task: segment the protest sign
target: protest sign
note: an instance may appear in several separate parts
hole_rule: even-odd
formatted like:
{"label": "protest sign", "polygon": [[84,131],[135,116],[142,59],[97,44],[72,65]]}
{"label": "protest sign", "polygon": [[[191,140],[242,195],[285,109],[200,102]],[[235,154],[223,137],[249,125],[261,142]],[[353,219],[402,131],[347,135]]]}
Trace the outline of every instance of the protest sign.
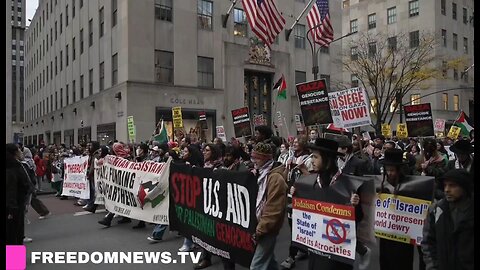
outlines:
{"label": "protest sign", "polygon": [[460,134],[461,130],[461,128],[456,126],[454,126],[452,125],[448,133],[447,137],[453,139],[451,140],[456,140]]}
{"label": "protest sign", "polygon": [[408,138],[408,132],[406,124],[400,123],[398,125],[397,123],[397,128],[396,135],[398,139],[404,139]]}
{"label": "protest sign", "polygon": [[283,124],[284,119],[283,119],[281,111],[277,111],[276,113],[277,117],[277,124],[280,128],[281,126],[282,128]]}
{"label": "protest sign", "polygon": [[424,223],[431,201],[423,200],[402,196],[380,193],[376,199],[375,224],[375,233],[377,237],[388,239],[414,245],[420,245],[423,237],[422,231]]}
{"label": "protest sign", "polygon": [[134,124],[133,116],[128,116],[127,119],[127,123],[128,133],[129,141],[135,141],[136,137],[135,125]]}
{"label": "protest sign", "polygon": [[62,195],[67,196],[71,196],[76,197],[82,199],[90,199],[90,184],[88,180],[87,181],[88,156],[65,158],[64,161],[64,177]]}
{"label": "protest sign", "polygon": [[423,137],[434,136],[433,120],[432,116],[431,107],[430,103],[424,103],[426,104],[410,105],[404,105],[405,116],[405,120],[410,137]]}
{"label": "protest sign", "polygon": [[224,126],[216,126],[216,133],[218,138],[222,139],[223,142],[227,142],[227,138],[226,137]]}
{"label": "protest sign", "polygon": [[233,120],[235,136],[237,138],[244,136],[247,137],[252,135],[252,132],[250,119],[249,114],[248,107],[244,107],[242,108],[236,109],[231,111]]}
{"label": "protest sign", "polygon": [[255,176],[249,172],[235,172],[221,169],[216,170],[173,164],[170,169],[170,202],[172,206],[169,211],[170,223],[170,229],[178,231],[183,235],[212,254],[231,260],[246,267],[250,265],[255,249],[255,245],[251,237],[255,232],[257,223],[256,214],[257,181]]}
{"label": "protest sign", "polygon": [[266,120],[263,114],[254,114],[253,121],[254,119],[253,123],[254,121],[254,127],[262,125],[266,125]]}
{"label": "protest sign", "polygon": [[202,129],[208,129],[206,114],[203,110],[202,112],[199,112],[199,117],[200,125]]}
{"label": "protest sign", "polygon": [[300,107],[302,113],[303,119],[305,126],[309,126],[323,124],[328,124],[333,122],[332,118],[327,90],[326,86],[325,79],[321,79],[319,80],[297,84],[296,86]]}
{"label": "protest sign", "polygon": [[116,156],[108,155],[103,159],[101,164],[96,161],[95,176],[95,181],[97,192],[98,202],[104,202],[105,207],[108,211],[122,216],[157,224],[168,224],[168,209],[169,205],[168,194],[169,191],[168,186],[169,168],[171,161],[170,157],[166,163],[159,163],[150,161],[138,162],[132,162]]}
{"label": "protest sign", "polygon": [[[374,219],[374,182],[372,177],[362,177],[344,174],[339,175],[334,184],[322,189],[317,182],[317,174],[301,176],[295,183],[295,194],[292,201],[292,244],[308,250],[311,256],[324,256],[334,260],[354,265],[355,259],[355,251],[358,238],[364,243],[374,243],[373,225]],[[355,207],[351,206],[350,199],[352,193],[357,193],[361,199],[361,203]],[[364,216],[360,220],[356,220],[357,206]]]}
{"label": "protest sign", "polygon": [[305,130],[304,129],[301,119],[301,115],[299,114],[295,114],[294,116],[296,128],[297,130],[297,132],[301,132]]}
{"label": "protest sign", "polygon": [[183,121],[182,116],[181,107],[173,107],[172,110],[172,116],[173,120],[174,128],[182,128],[183,126]]}
{"label": "protest sign", "polygon": [[338,127],[349,128],[353,128],[372,124],[371,121],[368,98],[365,89],[358,87],[345,90],[328,93],[333,121],[334,125]]}
{"label": "protest sign", "polygon": [[382,124],[381,127],[381,131],[383,136],[387,137],[391,137],[392,135],[391,126],[388,124]]}
{"label": "protest sign", "polygon": [[435,121],[434,130],[435,132],[442,133],[445,131],[445,124],[446,120],[444,119],[436,119]]}

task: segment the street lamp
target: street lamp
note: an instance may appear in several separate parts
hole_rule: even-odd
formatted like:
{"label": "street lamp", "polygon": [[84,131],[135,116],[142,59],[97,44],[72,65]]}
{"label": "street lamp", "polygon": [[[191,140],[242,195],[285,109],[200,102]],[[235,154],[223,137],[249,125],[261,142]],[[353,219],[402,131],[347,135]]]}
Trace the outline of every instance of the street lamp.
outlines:
{"label": "street lamp", "polygon": [[321,24],[316,25],[308,30],[307,33],[307,39],[310,45],[311,50],[312,54],[312,73],[314,76],[314,80],[317,80],[318,76],[319,69],[318,62],[318,53],[321,48],[328,44],[328,45],[334,42],[354,34],[351,32],[328,43],[324,45],[320,45],[317,49],[316,46],[317,42],[310,40],[310,36],[309,33],[313,30],[317,28],[322,26],[323,24],[319,23]]}

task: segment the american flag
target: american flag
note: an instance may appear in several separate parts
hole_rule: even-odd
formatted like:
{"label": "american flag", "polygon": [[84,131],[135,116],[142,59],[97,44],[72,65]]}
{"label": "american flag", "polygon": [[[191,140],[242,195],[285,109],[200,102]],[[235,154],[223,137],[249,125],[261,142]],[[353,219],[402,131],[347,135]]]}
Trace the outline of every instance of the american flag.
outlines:
{"label": "american flag", "polygon": [[325,47],[329,47],[330,42],[332,42],[334,33],[333,28],[330,21],[329,11],[328,0],[316,0],[314,5],[312,7],[307,16],[307,20],[309,29],[310,29],[320,24],[323,24],[319,27],[318,27],[311,32],[314,41],[320,45]]}
{"label": "american flag", "polygon": [[247,18],[252,30],[257,36],[260,39],[269,47],[274,43],[276,36],[283,30],[286,21],[277,9],[273,0],[243,0],[242,2]]}

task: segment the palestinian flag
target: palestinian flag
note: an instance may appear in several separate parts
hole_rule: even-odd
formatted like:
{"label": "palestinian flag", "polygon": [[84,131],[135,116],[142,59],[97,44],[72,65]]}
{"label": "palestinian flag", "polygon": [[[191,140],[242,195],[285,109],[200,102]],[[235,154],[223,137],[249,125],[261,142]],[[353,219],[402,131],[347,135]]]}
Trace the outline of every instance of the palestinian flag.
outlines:
{"label": "palestinian flag", "polygon": [[287,98],[286,90],[287,88],[285,79],[283,73],[281,77],[278,81],[277,81],[273,88],[278,90],[277,99],[282,99],[286,100]]}
{"label": "palestinian flag", "polygon": [[156,206],[164,201],[168,203],[168,193],[169,187],[168,185],[169,169],[171,161],[170,157],[167,162],[163,163],[163,166],[158,176],[157,181],[154,182],[150,180],[145,182],[142,182],[139,187],[137,194],[138,199],[140,203],[140,208],[141,206],[142,210],[147,203],[151,203],[151,208],[155,208]]}
{"label": "palestinian flag", "polygon": [[463,112],[462,110],[458,118],[455,120],[454,125],[461,128],[461,134],[464,136],[468,136],[470,135],[470,131],[474,129],[473,121],[471,121],[469,117]]}
{"label": "palestinian flag", "polygon": [[168,137],[166,128],[163,121],[162,119],[160,129],[158,134],[154,135],[154,140],[160,143],[163,143],[168,142]]}

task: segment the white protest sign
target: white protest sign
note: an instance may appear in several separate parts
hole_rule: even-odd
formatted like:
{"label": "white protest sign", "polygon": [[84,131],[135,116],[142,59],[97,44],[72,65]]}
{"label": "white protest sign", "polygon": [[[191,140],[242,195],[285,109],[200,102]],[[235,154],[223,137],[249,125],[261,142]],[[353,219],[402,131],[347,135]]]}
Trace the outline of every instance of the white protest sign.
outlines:
{"label": "white protest sign", "polygon": [[90,187],[88,179],[87,181],[88,156],[65,158],[64,161],[64,177],[62,195],[67,196],[71,196],[76,197],[82,199],[90,199]]}
{"label": "white protest sign", "polygon": [[358,87],[345,90],[328,93],[330,102],[330,107],[332,115],[333,123],[336,127],[347,128],[351,128],[369,125],[371,124],[369,105],[369,100],[364,89],[359,87]]}

